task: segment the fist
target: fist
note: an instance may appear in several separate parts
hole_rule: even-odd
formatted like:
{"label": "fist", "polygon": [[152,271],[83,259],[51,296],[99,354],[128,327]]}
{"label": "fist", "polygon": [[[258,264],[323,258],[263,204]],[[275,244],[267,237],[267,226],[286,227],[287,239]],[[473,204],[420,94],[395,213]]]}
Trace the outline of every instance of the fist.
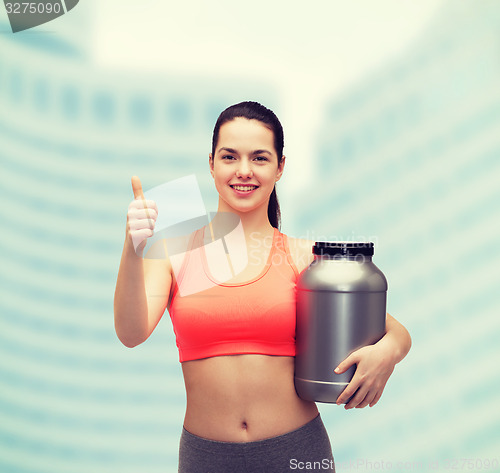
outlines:
{"label": "fist", "polygon": [[155,224],[158,214],[157,204],[151,200],[145,200],[140,179],[134,175],[131,182],[134,195],[134,199],[130,204],[128,208],[127,219],[127,237],[131,239],[135,251],[138,256],[142,256],[142,254],[147,242],[147,238],[153,237]]}

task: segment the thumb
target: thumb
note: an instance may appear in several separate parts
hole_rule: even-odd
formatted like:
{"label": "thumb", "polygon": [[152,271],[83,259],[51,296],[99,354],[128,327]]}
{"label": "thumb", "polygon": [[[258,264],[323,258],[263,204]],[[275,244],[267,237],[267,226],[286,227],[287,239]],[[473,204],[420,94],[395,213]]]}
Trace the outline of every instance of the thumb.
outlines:
{"label": "thumb", "polygon": [[134,195],[134,198],[139,198],[144,199],[144,193],[143,195],[142,185],[140,180],[138,176],[133,176],[131,179],[132,187]]}

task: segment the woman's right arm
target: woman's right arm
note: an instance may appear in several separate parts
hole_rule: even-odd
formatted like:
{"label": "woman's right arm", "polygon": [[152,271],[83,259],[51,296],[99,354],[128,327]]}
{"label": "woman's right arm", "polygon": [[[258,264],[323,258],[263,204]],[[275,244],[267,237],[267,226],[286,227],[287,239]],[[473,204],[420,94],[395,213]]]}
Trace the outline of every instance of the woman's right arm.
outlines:
{"label": "woman's right arm", "polygon": [[167,306],[172,280],[172,272],[164,241],[158,241],[155,245],[161,246],[164,257],[156,259],[144,259],[142,254],[148,238],[152,236],[157,214],[156,204],[152,201],[145,201],[140,181],[135,175],[132,179],[132,185],[134,192],[134,201],[130,204],[127,216],[126,236],[119,269],[114,300],[114,315],[115,329],[118,337],[123,344],[128,347],[133,347],[142,343],[149,337],[160,320]]}

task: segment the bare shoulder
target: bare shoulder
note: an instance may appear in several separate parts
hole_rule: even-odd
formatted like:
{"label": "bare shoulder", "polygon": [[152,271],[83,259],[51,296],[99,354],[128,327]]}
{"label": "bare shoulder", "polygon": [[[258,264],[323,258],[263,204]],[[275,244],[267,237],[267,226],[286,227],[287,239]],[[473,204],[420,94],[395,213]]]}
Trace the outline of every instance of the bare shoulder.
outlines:
{"label": "bare shoulder", "polygon": [[312,253],[312,248],[314,244],[313,240],[302,239],[288,236],[288,243],[290,251],[291,256],[299,272],[299,273],[309,266],[309,264],[313,261],[314,257]]}

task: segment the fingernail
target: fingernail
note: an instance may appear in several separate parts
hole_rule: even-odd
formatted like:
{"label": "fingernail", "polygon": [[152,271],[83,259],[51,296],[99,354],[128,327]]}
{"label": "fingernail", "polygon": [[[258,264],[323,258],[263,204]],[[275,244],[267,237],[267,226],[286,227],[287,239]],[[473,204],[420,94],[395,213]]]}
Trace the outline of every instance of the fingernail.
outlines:
{"label": "fingernail", "polygon": [[338,373],[340,370],[338,366],[334,371],[336,373]]}

